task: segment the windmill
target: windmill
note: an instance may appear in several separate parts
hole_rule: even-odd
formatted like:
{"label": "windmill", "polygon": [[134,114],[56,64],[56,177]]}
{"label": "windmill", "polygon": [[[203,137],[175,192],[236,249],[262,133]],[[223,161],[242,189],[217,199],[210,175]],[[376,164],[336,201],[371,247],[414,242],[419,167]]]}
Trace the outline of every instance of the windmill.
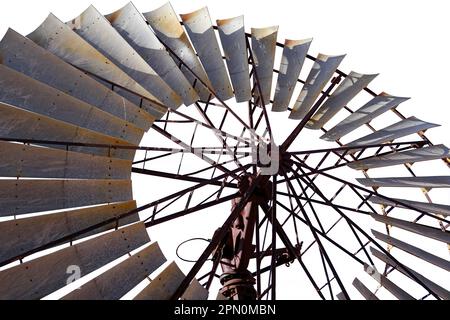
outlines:
{"label": "windmill", "polygon": [[[131,3],[106,16],[91,6],[76,18],[64,23],[51,13],[37,29],[25,37],[10,28],[0,43],[0,175],[0,217],[0,284],[0,299],[41,299],[69,285],[68,274],[81,276],[98,273],[78,289],[67,292],[62,299],[121,299],[156,271],[147,285],[134,295],[134,299],[205,299],[209,296],[235,300],[276,299],[283,267],[295,264],[316,296],[323,299],[380,298],[361,277],[350,277],[337,259],[347,259],[371,277],[373,281],[397,299],[450,298],[448,290],[402,261],[407,254],[438,270],[449,271],[450,263],[432,250],[422,248],[410,239],[423,239],[444,247],[450,243],[448,228],[449,204],[432,202],[432,190],[450,188],[448,147],[430,142],[424,132],[438,125],[404,114],[397,109],[409,98],[368,89],[376,74],[345,73],[338,68],[346,55],[308,54],[313,39],[277,41],[277,27],[253,28],[247,34],[243,16],[213,22],[207,8],[179,16],[169,4],[143,14]],[[151,229],[190,215],[224,211],[224,204],[232,205],[222,222],[212,228],[205,248],[186,273],[166,258],[157,241],[150,240]],[[159,195],[141,206],[133,198],[131,173],[163,179],[170,189],[151,183],[147,191]],[[442,175],[416,174],[416,166],[425,162],[440,168]],[[397,281],[399,274],[415,285],[422,296],[413,295]],[[390,195],[412,187],[421,193],[422,199]],[[144,135],[157,136],[153,145],[141,145]],[[316,139],[323,148],[298,149]],[[376,127],[371,122],[385,116],[387,125]],[[312,269],[309,255],[320,261]],[[349,171],[361,175],[356,180],[348,176]],[[220,286],[219,292],[210,292],[213,285]],[[375,226],[386,226],[382,233]]]}

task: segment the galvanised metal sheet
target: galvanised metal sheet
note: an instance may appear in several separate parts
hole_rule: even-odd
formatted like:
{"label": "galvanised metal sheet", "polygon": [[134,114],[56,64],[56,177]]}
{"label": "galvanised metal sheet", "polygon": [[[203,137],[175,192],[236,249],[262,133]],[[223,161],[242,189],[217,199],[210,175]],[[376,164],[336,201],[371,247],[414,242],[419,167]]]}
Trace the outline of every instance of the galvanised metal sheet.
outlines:
{"label": "galvanised metal sheet", "polygon": [[90,281],[82,285],[80,289],[73,291],[61,299],[66,300],[118,300],[131,290],[166,261],[166,260],[157,242],[150,245],[134,254],[122,262],[101,274]]}
{"label": "galvanised metal sheet", "polygon": [[330,80],[341,62],[344,59],[345,55],[329,56],[330,55],[319,54],[316,59],[308,75],[306,80],[289,116],[292,119],[301,119],[306,116],[316,100],[319,96],[326,85]]}
{"label": "galvanised metal sheet", "polygon": [[[420,281],[440,297],[445,300],[450,300],[450,292],[434,282],[430,280],[421,274],[412,269],[408,266],[403,266],[398,264],[389,257],[380,251],[372,247],[370,248],[372,255],[376,257],[385,263],[393,267],[404,275],[410,278],[414,281],[420,280]],[[410,272],[413,276],[409,275]]]}
{"label": "galvanised metal sheet", "polygon": [[[164,45],[171,49],[193,72],[209,86],[212,86],[202,66],[195,53],[183,28],[180,23],[176,13],[169,2],[159,8],[143,14],[146,19],[160,41]],[[187,69],[183,66],[179,66],[182,72],[197,92],[203,101],[207,101],[210,95],[209,90],[197,80],[197,78]],[[177,65],[180,61],[174,56],[172,56]]]}
{"label": "galvanised metal sheet", "polygon": [[355,161],[347,164],[350,168],[358,170],[365,170],[369,169],[396,165],[403,164],[412,164],[416,162],[426,161],[446,158],[450,157],[450,150],[443,145],[435,145],[433,146],[420,148],[401,152],[397,152],[382,156],[373,157],[363,160]]}
{"label": "galvanised metal sheet", "polygon": [[[28,139],[50,141],[85,143],[113,145],[120,145],[132,147],[133,145],[123,140],[115,138],[86,129],[31,112],[6,104],[0,102],[0,137],[12,139]],[[68,150],[85,153],[131,160],[134,158],[135,150],[98,147],[76,146],[70,146]],[[60,145],[39,143],[48,147],[67,150],[65,145]]]}
{"label": "galvanised metal sheet", "polygon": [[[417,212],[405,206],[410,206],[429,213],[433,213],[446,216],[450,216],[450,206],[448,205],[423,202],[414,201],[396,198],[390,198],[393,200],[386,199],[376,196],[371,196],[368,200],[373,203],[389,206],[404,208],[410,209],[413,214]],[[398,203],[394,201],[400,202]]]}
{"label": "galvanised metal sheet", "polygon": [[358,278],[355,278],[352,283],[353,285],[363,297],[367,300],[379,300],[374,293],[367,288]]}
{"label": "galvanised metal sheet", "polygon": [[145,131],[121,119],[73,97],[58,90],[23,74],[0,64],[0,101],[8,104],[62,121],[114,137],[122,139],[134,144],[138,145]]}
{"label": "galvanised metal sheet", "polygon": [[55,88],[65,93],[92,105],[126,121],[144,130],[148,130],[154,121],[153,117],[133,103],[99,83],[76,68],[39,46],[29,39],[23,36],[11,29],[9,29],[3,38],[0,43],[0,62],[8,67]]}
{"label": "galvanised metal sheet", "polygon": [[329,98],[325,101],[319,109],[313,116],[307,124],[306,127],[312,129],[319,129],[325,125],[330,120],[356,96],[361,91],[379,74],[362,74],[352,71],[351,71],[333,92]]}
{"label": "galvanised metal sheet", "polygon": [[349,133],[372,120],[385,112],[394,108],[403,102],[409,99],[405,97],[398,97],[390,95],[386,93],[382,93],[375,97],[363,106],[320,137],[322,139],[328,141],[334,141]]}
{"label": "galvanised metal sheet", "polygon": [[399,219],[381,215],[375,214],[371,214],[372,218],[381,223],[387,224],[393,226],[415,233],[423,236],[429,238],[446,243],[450,243],[450,231],[443,231],[439,229],[420,224],[407,221]]}
{"label": "galvanised metal sheet", "polygon": [[[77,34],[68,26],[61,21],[51,13],[47,18],[37,29],[27,36],[29,38],[40,46],[59,57],[63,60],[77,67],[128,89],[141,95],[151,99],[157,99],[127,74],[101,53]],[[109,88],[112,86],[103,82],[99,82],[104,84]],[[159,113],[154,114],[150,112],[153,116]]]}
{"label": "galvanised metal sheet", "polygon": [[290,40],[286,39],[284,45],[277,81],[272,107],[272,111],[276,111],[278,112],[287,110],[300,74],[301,70],[312,40],[312,38],[308,39],[300,40]]}
{"label": "galvanised metal sheet", "polygon": [[234,96],[232,88],[217,40],[212,26],[212,22],[207,8],[205,7],[188,14],[181,14],[180,16],[184,24],[185,28],[210,81],[215,93],[221,100],[226,100]]}
{"label": "galvanised metal sheet", "polygon": [[89,240],[60,250],[13,267],[0,272],[0,299],[14,300],[25,299],[39,299],[69,284],[72,280],[71,275],[74,276],[78,270],[82,277],[150,241],[143,222],[137,223]]}
{"label": "galvanised metal sheet", "polygon": [[8,180],[0,180],[0,216],[8,216],[52,210],[77,207],[114,202],[127,201],[132,199],[132,191],[131,180],[102,180],[98,179],[80,180],[18,179],[10,179]]}
{"label": "galvanised metal sheet", "polygon": [[[0,223],[0,262],[25,253],[30,250],[35,249],[50,242],[80,231],[86,228],[109,219],[136,209],[136,201],[129,201],[68,211],[64,211],[25,218],[11,220]],[[114,222],[83,234],[77,238],[82,238],[114,228],[117,224]],[[139,221],[139,215],[136,213],[119,220],[119,226]]]}
{"label": "galvanised metal sheet", "polygon": [[142,16],[135,6],[130,2],[122,8],[110,14],[105,16],[111,24],[117,31],[133,48],[156,72],[170,87],[176,93],[181,97],[185,105],[190,105],[199,99],[197,94],[169,54],[151,30]]}
{"label": "galvanised metal sheet", "polygon": [[165,105],[172,108],[177,108],[181,103],[181,99],[159,76],[142,58],[120,35],[111,25],[106,18],[91,5],[79,16],[66,23],[71,29],[105,56],[126,73],[161,102]]}
{"label": "galvanised metal sheet", "polygon": [[132,161],[75,152],[57,149],[0,141],[0,177],[22,177],[45,178],[110,179],[130,179]]}
{"label": "galvanised metal sheet", "polygon": [[450,262],[447,260],[440,257],[434,255],[426,251],[397,239],[374,230],[371,230],[373,235],[378,239],[401,250],[413,255],[421,259],[439,267],[445,270],[450,271]]}
{"label": "galvanised metal sheet", "polygon": [[366,186],[377,187],[406,187],[429,188],[450,188],[450,176],[422,176],[420,177],[397,177],[375,178],[357,178],[356,180],[360,183]]}
{"label": "galvanised metal sheet", "polygon": [[381,273],[377,271],[375,273],[374,267],[370,266],[365,263],[364,264],[364,270],[374,279],[382,286],[397,298],[397,299],[402,300],[415,300],[414,297],[413,297],[404,290],[398,286],[393,282]]}
{"label": "galvanised metal sheet", "polygon": [[196,278],[194,278],[189,286],[186,290],[185,292],[180,299],[181,300],[207,300],[209,292],[206,288],[202,286]]}
{"label": "galvanised metal sheet", "polygon": [[249,71],[248,56],[245,31],[244,22],[244,16],[240,16],[233,18],[220,20],[216,20],[217,25],[222,46],[229,73],[233,87],[235,98],[237,102],[249,101],[252,95],[251,92]]}
{"label": "galvanised metal sheet", "polygon": [[[251,28],[251,47],[256,71],[259,81],[263,100],[266,105],[270,103],[272,84],[273,72],[277,38],[278,26],[271,26],[273,27],[259,28]],[[255,86],[254,94],[256,98],[260,96],[258,88]],[[256,86],[255,80],[253,85]]]}
{"label": "galvanised metal sheet", "polygon": [[[391,125],[384,128],[378,130],[361,138],[355,140],[346,144],[346,146],[361,146],[373,144],[379,144],[387,142],[392,141],[399,138],[435,127],[441,126],[440,125],[427,122],[421,120],[415,117],[409,117]],[[358,150],[351,150],[348,152],[353,153]]]}

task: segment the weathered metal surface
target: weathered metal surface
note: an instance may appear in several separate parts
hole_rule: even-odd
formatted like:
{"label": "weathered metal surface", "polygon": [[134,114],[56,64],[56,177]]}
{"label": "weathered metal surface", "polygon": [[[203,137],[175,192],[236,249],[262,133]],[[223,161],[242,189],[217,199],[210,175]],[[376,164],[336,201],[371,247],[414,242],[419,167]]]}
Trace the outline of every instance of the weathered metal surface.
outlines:
{"label": "weathered metal surface", "polygon": [[97,277],[86,283],[79,289],[74,291],[63,297],[63,300],[118,300],[142,281],[166,261],[166,259],[157,243],[154,243],[141,250],[117,265],[106,271]]}
{"label": "weathered metal surface", "polygon": [[0,65],[0,101],[27,110],[94,131],[114,137],[122,139],[134,144],[139,144],[144,132],[144,131],[125,121],[97,108],[36,80],[3,65]]}
{"label": "weathered metal surface", "polygon": [[128,100],[94,80],[82,72],[36,44],[34,42],[11,29],[9,29],[3,38],[0,43],[0,62],[8,67],[55,88],[65,93],[92,105],[126,121],[144,130],[148,130],[154,121],[153,117]]}
{"label": "weathered metal surface", "polygon": [[[34,113],[6,104],[0,102],[0,138],[46,140],[66,142],[92,143],[115,145],[133,146],[125,141],[101,134],[41,115]],[[71,146],[68,150],[79,152],[104,156],[109,156],[124,159],[132,160],[134,157],[135,150],[100,148],[77,146]],[[48,147],[59,149],[66,149],[66,145],[61,145],[47,144]]]}
{"label": "weathered metal surface", "polygon": [[285,40],[277,81],[272,107],[272,111],[285,111],[287,110],[304,62],[312,40],[312,38],[308,39],[302,40]]}
{"label": "weathered metal surface", "polygon": [[228,71],[233,87],[235,98],[237,102],[247,101],[251,99],[251,93],[248,58],[244,21],[244,16],[240,16],[234,18],[219,20],[216,21],[223,50],[228,69]]}
{"label": "weathered metal surface", "polygon": [[371,214],[372,218],[379,222],[394,226],[435,240],[440,241],[447,243],[450,243],[450,232],[431,227],[424,225],[386,216],[375,214]]}
{"label": "weathered metal surface", "polygon": [[374,230],[371,230],[373,235],[378,239],[399,249],[406,252],[419,258],[443,269],[450,272],[450,262],[440,257],[434,255],[426,251],[414,246],[397,239]]}
{"label": "weathered metal surface", "polygon": [[358,182],[366,186],[377,187],[406,187],[429,188],[450,188],[450,176],[422,176],[420,177],[400,177],[378,178],[357,178]]}
{"label": "weathered metal surface", "polygon": [[[426,212],[438,214],[446,216],[450,216],[450,206],[448,205],[439,204],[424,202],[413,201],[409,200],[395,198],[393,199],[401,203],[399,203],[386,199],[377,196],[373,196],[369,198],[370,202],[383,205],[403,208],[407,208],[406,205]],[[417,212],[408,208],[411,212],[411,213],[415,214]]]}
{"label": "weathered metal surface", "polygon": [[319,96],[321,92],[332,77],[337,68],[346,55],[330,56],[319,53],[312,67],[304,85],[297,99],[289,116],[292,119],[301,119],[306,115],[313,105],[315,101]]}
{"label": "weathered metal surface", "polygon": [[181,103],[181,99],[159,76],[142,58],[120,35],[111,25],[106,18],[91,5],[77,17],[66,23],[71,29],[85,40],[126,73],[149,92],[152,94],[152,98],[161,102],[165,105],[172,108],[177,108]]}
{"label": "weathered metal surface", "polygon": [[[78,35],[68,26],[61,21],[51,13],[47,18],[37,29],[27,36],[29,38],[40,46],[59,57],[63,60],[79,68],[119,85],[148,98],[157,100],[154,96],[106,57],[91,45]],[[164,112],[156,108],[149,108],[145,110],[154,116],[159,118],[163,116]],[[112,86],[104,82],[100,82],[110,88]],[[124,92],[118,91],[119,95]]]}
{"label": "weathered metal surface", "polygon": [[[191,45],[185,32],[178,19],[177,15],[169,2],[157,9],[143,14],[146,19],[161,42],[168,47],[198,76],[209,86],[211,85],[207,76]],[[200,83],[192,73],[183,66],[179,66],[185,76],[197,92],[202,100],[204,101],[208,100],[210,93],[208,89]],[[176,63],[180,63],[178,59],[173,57]]]}
{"label": "weathered metal surface", "polygon": [[411,273],[419,280],[430,289],[440,297],[445,300],[450,300],[450,292],[444,288],[425,277],[421,274],[417,272],[409,267],[405,267],[398,264],[386,255],[375,248],[371,247],[370,249],[372,254],[373,255],[382,261],[390,265],[406,276],[414,280],[416,280],[408,273]]}
{"label": "weathered metal surface", "polygon": [[45,178],[110,179],[130,179],[132,161],[86,154],[82,153],[14,143],[0,141],[0,176],[5,177],[22,177]]}
{"label": "weathered metal surface", "polygon": [[[277,38],[278,26],[271,26],[273,27],[259,28],[251,28],[251,48],[253,53],[254,63],[256,67],[256,71],[264,102],[267,106],[270,102],[273,72]],[[255,98],[260,96],[257,86],[254,92]]]}
{"label": "weathered metal surface", "polygon": [[[412,134],[429,129],[435,127],[439,126],[439,125],[423,121],[414,117],[409,117],[389,126],[372,133],[361,138],[355,140],[346,144],[346,146],[361,146],[373,144],[378,144],[387,142]],[[357,150],[351,150],[348,152],[352,153]]]}
{"label": "weathered metal surface", "polygon": [[338,139],[372,120],[387,111],[394,108],[403,102],[409,99],[405,97],[398,97],[392,96],[386,93],[382,93],[371,100],[327,132],[319,138],[329,141],[334,141]]}
{"label": "weathered metal surface", "polygon": [[131,180],[36,180],[10,180],[0,180],[0,216],[6,216],[67,208],[122,201],[132,200]]}
{"label": "weathered metal surface", "polygon": [[190,285],[180,299],[183,300],[207,300],[208,296],[208,290],[201,285],[198,280],[194,278],[191,283]]}
{"label": "weathered metal surface", "polygon": [[433,146],[427,147],[417,149],[394,153],[383,156],[375,157],[363,160],[351,162],[347,165],[352,169],[361,170],[390,166],[402,164],[412,164],[416,162],[426,161],[446,158],[450,157],[450,150],[443,145],[437,145]]}
{"label": "weathered metal surface", "polygon": [[71,246],[0,272],[0,299],[16,300],[21,299],[39,299],[67,285],[69,278],[78,268],[82,277],[112,261],[141,246],[150,241],[146,230],[143,223],[137,223],[75,245]]}
{"label": "weathered metal surface", "polygon": [[226,100],[233,97],[233,91],[222,56],[213,28],[211,19],[207,8],[205,7],[188,14],[181,14],[180,16],[184,24],[185,28],[203,66],[211,83],[215,93],[221,100]]}
{"label": "weathered metal surface", "polygon": [[[0,261],[4,261],[51,242],[79,231],[106,220],[131,211],[137,207],[135,201],[123,202],[80,209],[18,219],[11,220],[0,223]],[[116,223],[112,223],[86,233],[79,238],[85,237],[111,229],[115,227]],[[119,220],[119,226],[135,222],[139,220],[139,215],[137,213]]]}
{"label": "weathered metal surface", "polygon": [[362,90],[379,74],[362,74],[352,71],[345,77],[344,80],[323,104],[306,125],[307,128],[314,129],[319,129],[331,119],[336,114],[343,108]]}
{"label": "weathered metal surface", "polygon": [[134,5],[130,2],[122,8],[106,16],[105,16],[111,24],[117,31],[133,48],[141,56],[169,86],[175,92],[181,97],[185,105],[190,105],[199,99],[197,94],[169,54],[148,26],[146,22]]}
{"label": "weathered metal surface", "polygon": [[398,299],[401,300],[415,300],[414,297],[413,297],[404,290],[398,286],[390,280],[385,276],[374,269],[375,268],[364,263],[364,268],[368,274],[372,276],[377,282],[392,294]]}
{"label": "weathered metal surface", "polygon": [[367,288],[359,279],[355,278],[352,283],[353,285],[363,297],[367,300],[379,300],[378,297]]}

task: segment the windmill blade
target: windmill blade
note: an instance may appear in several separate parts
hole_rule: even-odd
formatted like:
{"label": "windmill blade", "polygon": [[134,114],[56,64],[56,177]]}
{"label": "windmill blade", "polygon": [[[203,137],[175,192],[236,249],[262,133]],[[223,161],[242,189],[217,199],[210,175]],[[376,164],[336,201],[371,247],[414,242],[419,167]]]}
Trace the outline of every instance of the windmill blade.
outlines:
{"label": "windmill blade", "polygon": [[244,23],[244,17],[242,16],[233,18],[220,20],[217,20],[217,24],[220,38],[233,88],[236,101],[241,102],[250,100],[252,96],[249,77],[249,71],[247,47]]}
{"label": "windmill blade", "polygon": [[301,119],[306,115],[313,105],[315,101],[319,96],[322,90],[332,77],[337,68],[346,55],[331,56],[319,54],[316,59],[314,64],[312,67],[304,85],[297,99],[289,116],[290,119]]}
{"label": "windmill blade", "polygon": [[[133,145],[125,141],[82,128],[44,116],[40,115],[6,104],[0,102],[0,136],[4,139],[16,139],[52,141],[56,141],[99,144],[112,145],[132,146]],[[115,157],[130,160],[134,157],[135,150],[131,150],[111,148],[96,148],[84,146],[72,146],[71,150],[84,153]],[[47,145],[54,148],[63,149],[67,148],[64,144],[60,145],[48,144]],[[45,145],[44,142],[39,144]]]}
{"label": "windmill blade", "polygon": [[110,14],[105,16],[111,24],[117,31],[128,43],[162,79],[174,92],[182,98],[184,104],[187,106],[192,104],[199,99],[197,94],[169,54],[161,43],[150,29],[143,17],[133,4],[130,2],[122,8]]}
{"label": "windmill blade", "polygon": [[409,99],[405,97],[398,97],[392,96],[386,93],[382,93],[375,97],[363,106],[320,137],[322,139],[328,141],[333,141],[337,140],[356,129],[365,124],[387,111],[396,107],[401,103]]}
{"label": "windmill blade", "polygon": [[379,300],[377,296],[373,293],[357,278],[355,278],[352,283],[353,285],[363,297],[367,300]]}
{"label": "windmill blade", "polygon": [[[211,84],[191,45],[187,36],[178,20],[177,15],[169,2],[157,9],[143,14],[151,27],[162,44],[168,47],[178,57],[207,85],[211,87]],[[180,66],[182,72],[197,92],[200,97],[203,101],[209,100],[210,92],[188,69]],[[176,63],[180,63],[178,59],[171,54]]]}
{"label": "windmill blade", "polygon": [[[264,104],[269,104],[270,100],[275,55],[278,26],[271,26],[273,27],[261,28],[251,28],[251,48],[253,55],[256,73],[258,78]],[[255,99],[260,96],[258,86],[254,91]],[[254,79],[256,81],[255,76]]]}
{"label": "windmill blade", "polygon": [[423,236],[429,238],[446,243],[450,243],[450,232],[431,227],[424,225],[386,216],[375,214],[371,214],[372,218],[379,222],[397,227]]}
{"label": "windmill blade", "polygon": [[[136,209],[136,201],[126,201],[117,203],[67,211],[48,214],[6,221],[0,223],[0,261],[5,261],[46,244],[77,232],[96,224],[118,216]],[[85,233],[77,239],[86,237],[109,230],[116,227],[116,221]],[[128,224],[139,221],[139,215],[137,212],[117,221],[118,226],[122,226]]]}
{"label": "windmill blade", "polygon": [[140,222],[80,243],[32,260],[10,268],[0,272],[0,282],[3,284],[0,287],[0,299],[6,299],[10,300],[17,299],[39,299],[65,286],[70,283],[70,276],[74,269],[78,269],[83,276],[126,254],[150,241],[144,223]]}
{"label": "windmill blade", "polygon": [[6,66],[63,92],[124,120],[146,131],[150,128],[154,120],[152,116],[135,105],[128,100],[96,81],[82,72],[36,44],[32,41],[9,28],[0,43],[0,62]]}
{"label": "windmill blade", "polygon": [[[47,18],[37,29],[27,36],[31,40],[68,63],[99,77],[128,89],[152,100],[158,100],[154,96],[118,67],[109,59],[102,54],[91,45],[78,35],[68,26],[61,21],[51,13]],[[144,105],[146,111],[158,119],[164,115],[167,109],[156,105]]]}
{"label": "windmill blade", "polygon": [[150,245],[134,254],[122,262],[86,283],[79,289],[73,291],[61,299],[65,300],[118,300],[131,290],[154,271],[163,264],[166,260],[157,242]]}
{"label": "windmill blade", "polygon": [[382,274],[381,274],[372,266],[370,266],[366,264],[364,264],[364,268],[366,272],[370,275],[382,286],[397,298],[400,300],[415,300],[414,297],[413,297]]}
{"label": "windmill blade", "polygon": [[378,178],[357,178],[356,180],[361,184],[366,186],[375,187],[410,187],[430,189],[433,188],[450,188],[450,176],[427,176],[425,177],[400,177]]}
{"label": "windmill blade", "polygon": [[[168,300],[173,295],[185,276],[176,264],[177,263],[173,262],[168,266],[146,287],[134,298],[137,300]],[[206,289],[194,283],[198,280],[194,279],[180,300],[197,300],[206,299],[208,294]]]}
{"label": "windmill blade", "polygon": [[181,103],[181,99],[159,76],[134,50],[120,35],[111,25],[106,18],[91,5],[79,16],[66,23],[71,29],[94,47],[148,91],[152,94],[152,98],[156,97],[158,101],[171,108],[177,108]]}
{"label": "windmill blade", "polygon": [[386,206],[391,206],[396,207],[405,208],[409,209],[409,207],[417,208],[417,209],[431,213],[437,214],[439,215],[450,216],[450,206],[441,204],[430,203],[426,202],[421,202],[408,200],[396,198],[392,199],[395,201],[393,201],[376,196],[371,196],[368,200],[373,203],[380,204]]}
{"label": "windmill blade", "polygon": [[308,52],[312,39],[311,37],[310,39],[300,40],[285,40],[276,86],[274,98],[273,97],[272,111],[285,111],[287,110],[300,74],[303,64]]}
{"label": "windmill blade", "polygon": [[182,20],[191,41],[211,83],[215,93],[220,99],[225,101],[233,97],[233,91],[228,77],[227,72],[217,40],[212,26],[212,22],[207,8],[205,7],[188,14],[179,14]]}
{"label": "windmill blade", "polygon": [[[412,134],[424,131],[431,128],[440,126],[440,125],[427,122],[421,120],[414,117],[409,117],[391,125],[376,131],[372,133],[348,143],[344,146],[359,146],[379,144],[387,142]],[[349,153],[353,153],[357,150],[349,150]]]}
{"label": "windmill blade", "polygon": [[306,126],[307,128],[314,129],[319,129],[325,125],[335,115],[343,108],[379,74],[362,74],[352,71],[345,77],[343,82],[337,87],[331,95],[322,105],[319,109],[309,121]]}
{"label": "windmill blade", "polygon": [[92,155],[70,151],[40,147],[0,141],[0,176],[5,177],[55,178],[64,179],[68,178],[73,179],[131,179],[131,161],[114,158]]}
{"label": "windmill blade", "polygon": [[0,210],[0,216],[18,215],[28,213],[51,210],[84,206],[98,204],[132,200],[131,180],[97,180],[93,179],[85,180],[27,180],[21,179],[19,180],[0,180],[0,203],[2,203]]}
{"label": "windmill blade", "polygon": [[390,265],[403,274],[409,277],[414,280],[408,271],[414,275],[418,279],[430,289],[437,294],[443,299],[450,300],[450,292],[412,269],[408,267],[401,266],[396,263],[390,258],[383,253],[376,249],[372,247],[370,249],[372,254],[379,259],[385,263]]}
{"label": "windmill blade", "polygon": [[341,292],[336,295],[336,296],[338,299],[339,300],[348,300],[345,296],[343,292]]}
{"label": "windmill blade", "polygon": [[438,159],[442,159],[450,157],[450,150],[443,145],[437,145],[433,146],[427,147],[411,150],[401,152],[397,152],[383,156],[372,157],[368,159],[356,161],[347,164],[350,168],[358,170],[365,170],[375,168],[391,166],[402,164],[414,164],[412,163]]}
{"label": "windmill blade", "polygon": [[372,234],[378,239],[395,247],[406,252],[415,256],[421,259],[437,266],[445,270],[450,271],[450,262],[444,259],[434,255],[430,253],[419,248],[404,242],[393,237],[379,232],[372,229]]}
{"label": "windmill blade", "polygon": [[58,120],[62,121],[127,141],[133,144],[138,144],[142,138],[144,131],[125,121],[101,110],[91,105],[87,104],[60,91],[2,65],[0,65],[0,102],[8,104]]}

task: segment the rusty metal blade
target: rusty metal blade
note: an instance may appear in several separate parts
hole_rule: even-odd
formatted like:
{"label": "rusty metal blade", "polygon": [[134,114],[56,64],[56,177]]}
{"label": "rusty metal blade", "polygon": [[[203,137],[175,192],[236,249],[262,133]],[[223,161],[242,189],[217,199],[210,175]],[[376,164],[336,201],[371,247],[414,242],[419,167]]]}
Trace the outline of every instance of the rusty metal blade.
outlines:
{"label": "rusty metal blade", "polygon": [[357,178],[356,180],[360,183],[366,186],[377,187],[410,187],[431,189],[432,188],[450,188],[450,176],[422,176],[420,177],[397,177],[375,178]]}
{"label": "rusty metal blade", "polygon": [[233,97],[233,92],[231,84],[228,78],[227,72],[212,24],[208,9],[205,7],[191,13],[180,15],[191,41],[206,72],[216,95],[224,101]]}
{"label": "rusty metal blade", "polygon": [[36,180],[20,180],[0,180],[0,202],[2,205],[0,209],[0,216],[10,216],[43,211],[78,207],[112,202],[127,201],[132,199],[131,180]]}
{"label": "rusty metal blade", "polygon": [[229,74],[233,87],[235,98],[237,102],[247,101],[251,99],[251,93],[247,47],[244,23],[244,16],[240,16],[234,18],[219,20],[216,21],[218,26],[219,34],[227,65]]}
{"label": "rusty metal blade", "polygon": [[[177,17],[177,15],[169,2],[157,9],[143,14],[146,19],[161,42],[168,47],[190,68],[209,86],[211,85],[207,76],[191,45],[187,36]],[[208,89],[200,83],[192,73],[181,65],[180,68],[185,76],[197,92],[203,101],[207,101],[210,95],[210,93]],[[176,63],[179,63],[178,59],[173,57]]]}
{"label": "rusty metal blade", "polygon": [[157,242],[150,245],[134,254],[122,262],[86,283],[79,289],[73,291],[61,299],[66,300],[118,300],[131,290],[166,261],[166,260]]}
{"label": "rusty metal blade", "polygon": [[[0,261],[4,261],[12,258],[53,241],[69,235],[106,220],[130,211],[137,208],[135,201],[117,203],[61,212],[11,220],[0,223]],[[116,227],[116,223],[112,223],[86,233],[78,238],[81,238],[96,234]],[[118,220],[118,225],[120,226],[139,221],[139,215],[137,213]]]}
{"label": "rusty metal blade", "polygon": [[291,100],[293,92],[297,83],[301,70],[312,40],[312,38],[308,39],[302,40],[285,40],[281,63],[280,64],[277,82],[272,107],[272,111],[285,111],[287,110]]}
{"label": "rusty metal blade", "polygon": [[[258,77],[263,99],[266,105],[270,103],[273,73],[276,45],[278,26],[271,26],[273,27],[259,28],[251,28],[251,45],[256,71]],[[255,97],[259,97],[259,89],[254,90]]]}
{"label": "rusty metal blade", "polygon": [[401,103],[409,99],[405,97],[396,97],[386,93],[382,93],[371,100],[327,132],[319,138],[329,141],[334,141],[349,133],[372,120],[387,111],[396,107]]}
{"label": "rusty metal blade", "polygon": [[359,279],[355,278],[352,283],[353,285],[363,297],[367,300],[379,300],[378,297],[367,288]]}
{"label": "rusty metal blade", "polygon": [[[380,204],[386,206],[390,206],[410,209],[406,206],[412,207],[426,212],[438,214],[439,215],[450,216],[450,206],[448,205],[438,204],[425,202],[421,202],[395,198],[392,199],[393,201],[376,196],[371,196],[368,200],[373,203]],[[410,210],[414,213],[416,211]]]}
{"label": "rusty metal blade", "polygon": [[71,282],[71,276],[79,271],[81,276],[86,275],[93,271],[139,247],[150,241],[144,223],[140,222],[120,229],[75,245],[71,246],[0,272],[0,299],[16,300],[23,299],[39,299],[65,286]]}
{"label": "rusty metal blade", "polygon": [[344,59],[345,55],[332,56],[321,54],[319,54],[316,59],[297,99],[289,116],[292,119],[302,119],[309,111],[325,86],[329,82],[340,63]]}
{"label": "rusty metal blade", "polygon": [[343,108],[362,90],[379,74],[362,74],[352,71],[345,77],[343,82],[336,88],[331,95],[323,104],[306,125],[307,128],[314,129],[319,129],[329,121],[336,114]]}
{"label": "rusty metal blade", "polygon": [[24,37],[10,28],[0,42],[0,62],[8,67],[59,90],[124,120],[144,130],[148,130],[154,121],[153,117],[128,100],[93,79],[82,72],[36,44],[28,38]]}

